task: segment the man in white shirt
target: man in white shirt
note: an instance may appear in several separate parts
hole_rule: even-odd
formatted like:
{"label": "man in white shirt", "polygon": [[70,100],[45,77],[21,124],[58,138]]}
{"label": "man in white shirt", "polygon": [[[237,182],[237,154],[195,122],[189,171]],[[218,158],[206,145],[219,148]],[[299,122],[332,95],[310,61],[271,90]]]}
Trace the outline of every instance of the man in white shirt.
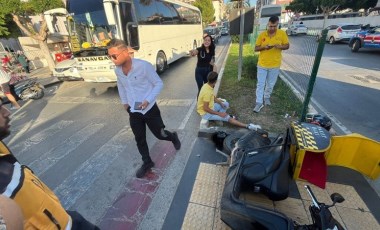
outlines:
{"label": "man in white shirt", "polygon": [[117,85],[122,104],[130,116],[130,125],[135,137],[138,149],[142,157],[143,165],[136,171],[136,177],[141,178],[155,165],[149,155],[149,150],[146,139],[146,124],[158,139],[172,142],[176,150],[180,149],[181,145],[176,132],[170,132],[166,130],[158,107],[156,103],[156,99],[163,87],[163,83],[151,64],[143,60],[133,59],[130,55],[135,51],[126,45],[124,41],[117,39],[112,39],[108,44],[108,55],[110,59],[116,65],[115,72],[117,76]]}
{"label": "man in white shirt", "polygon": [[15,98],[11,93],[10,91],[9,82],[11,78],[11,77],[4,69],[0,69],[0,83],[1,89],[4,93],[13,106],[14,109],[19,109],[20,107],[20,106]]}

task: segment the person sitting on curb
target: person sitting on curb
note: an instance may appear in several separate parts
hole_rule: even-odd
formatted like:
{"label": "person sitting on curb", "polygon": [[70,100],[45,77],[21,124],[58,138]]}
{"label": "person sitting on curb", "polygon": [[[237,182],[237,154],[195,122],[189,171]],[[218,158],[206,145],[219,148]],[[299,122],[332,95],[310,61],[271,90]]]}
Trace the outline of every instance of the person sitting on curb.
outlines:
{"label": "person sitting on curb", "polygon": [[12,107],[12,109],[17,109],[21,108],[16,99],[12,94],[10,90],[9,81],[10,83],[11,78],[10,74],[4,69],[0,69],[0,87],[3,92],[8,99],[11,103]]}
{"label": "person sitting on curb", "polygon": [[245,124],[237,120],[232,116],[228,115],[226,112],[230,104],[226,101],[216,98],[214,94],[214,88],[216,84],[218,77],[218,73],[213,71],[208,74],[207,79],[207,83],[203,85],[200,91],[197,103],[197,112],[201,115],[203,119],[208,120],[224,121],[240,127],[246,128],[250,130],[254,130],[261,129],[261,126],[250,123],[251,124]]}

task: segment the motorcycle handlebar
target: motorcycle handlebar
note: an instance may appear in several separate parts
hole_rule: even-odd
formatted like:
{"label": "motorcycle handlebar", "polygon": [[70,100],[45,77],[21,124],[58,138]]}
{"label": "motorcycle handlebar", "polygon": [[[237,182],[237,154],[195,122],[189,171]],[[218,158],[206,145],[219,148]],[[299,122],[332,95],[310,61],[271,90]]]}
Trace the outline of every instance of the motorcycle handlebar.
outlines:
{"label": "motorcycle handlebar", "polygon": [[310,187],[311,186],[305,185],[305,188],[310,196],[315,207],[319,209],[320,209],[320,206],[318,201],[312,191]]}

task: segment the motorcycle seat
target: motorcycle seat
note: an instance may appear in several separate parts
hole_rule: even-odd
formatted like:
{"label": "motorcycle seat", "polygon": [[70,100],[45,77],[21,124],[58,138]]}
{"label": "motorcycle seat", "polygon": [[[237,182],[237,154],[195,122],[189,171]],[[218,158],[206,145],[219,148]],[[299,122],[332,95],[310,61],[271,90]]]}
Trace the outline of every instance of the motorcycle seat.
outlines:
{"label": "motorcycle seat", "polygon": [[262,180],[266,177],[271,176],[272,172],[277,170],[281,164],[282,158],[282,146],[269,146],[269,148],[260,149],[258,150],[246,151],[246,157],[242,166],[242,179],[250,183],[255,183]]}

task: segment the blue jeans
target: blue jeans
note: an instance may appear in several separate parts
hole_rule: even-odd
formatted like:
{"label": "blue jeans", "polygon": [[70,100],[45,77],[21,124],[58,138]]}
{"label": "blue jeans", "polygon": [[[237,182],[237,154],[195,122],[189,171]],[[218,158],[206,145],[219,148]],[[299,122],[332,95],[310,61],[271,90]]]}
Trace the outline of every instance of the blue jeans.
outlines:
{"label": "blue jeans", "polygon": [[[228,122],[231,117],[228,114],[226,117],[222,117],[218,115],[207,113],[203,115],[202,118],[206,120],[211,120],[224,121]],[[214,106],[213,110],[217,112],[226,112],[229,107],[229,103],[226,101],[222,103],[226,106],[225,107],[224,109],[220,104],[216,103],[215,102]]]}
{"label": "blue jeans", "polygon": [[203,84],[207,83],[207,75],[211,72],[211,68],[209,66],[207,67],[199,67],[197,66],[195,70],[195,77],[198,88],[198,92],[200,91],[203,85]]}
{"label": "blue jeans", "polygon": [[270,98],[272,92],[278,77],[280,68],[265,68],[258,66],[257,67],[257,78],[256,99],[256,103],[258,104],[262,104],[264,98]]}

